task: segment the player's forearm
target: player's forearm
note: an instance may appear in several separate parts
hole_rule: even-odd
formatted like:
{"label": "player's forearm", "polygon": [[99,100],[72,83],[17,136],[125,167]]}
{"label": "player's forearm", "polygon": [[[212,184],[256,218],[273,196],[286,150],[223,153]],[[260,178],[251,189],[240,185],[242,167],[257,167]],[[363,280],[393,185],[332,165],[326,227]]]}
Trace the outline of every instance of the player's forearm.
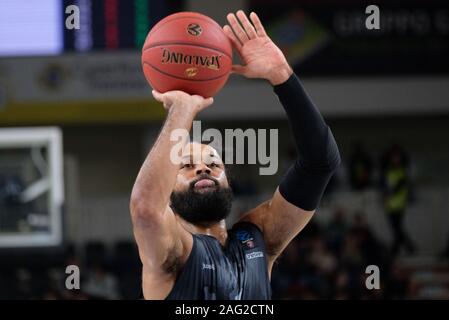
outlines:
{"label": "player's forearm", "polygon": [[186,135],[179,140],[171,141],[171,135],[174,129],[184,129],[186,133],[191,130],[192,123],[195,117],[195,113],[182,106],[173,106],[169,111],[166,120],[160,133],[150,152],[144,162],[139,172],[133,188],[131,199],[131,209],[132,213],[149,214],[147,215],[162,213],[164,212],[169,202],[170,195],[173,189],[179,169],[179,164],[171,158],[171,151],[174,146],[179,144],[183,145],[187,142],[188,136]]}
{"label": "player's forearm", "polygon": [[300,81],[296,75],[292,74],[285,82],[274,87],[274,89],[287,114],[290,123],[301,162],[307,166],[314,166],[326,164],[333,159],[328,159],[326,147],[328,139],[332,134],[319,111],[314,104],[306,92]]}
{"label": "player's forearm", "polygon": [[287,81],[274,87],[274,90],[278,96],[287,114],[294,137],[295,142],[298,152],[298,158],[285,177],[280,185],[279,189],[284,198],[293,204],[305,210],[315,210],[321,198],[325,188],[333,173],[340,162],[340,156],[338,148],[332,133],[320,113],[311,100],[296,75],[292,74]]}

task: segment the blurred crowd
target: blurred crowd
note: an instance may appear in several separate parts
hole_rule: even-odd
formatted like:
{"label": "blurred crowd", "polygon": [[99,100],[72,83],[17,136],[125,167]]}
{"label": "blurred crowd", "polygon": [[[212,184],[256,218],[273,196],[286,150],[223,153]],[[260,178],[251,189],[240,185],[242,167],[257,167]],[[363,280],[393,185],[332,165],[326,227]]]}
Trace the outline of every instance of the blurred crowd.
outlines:
{"label": "blurred crowd", "polygon": [[[272,276],[273,298],[278,299],[396,299],[407,298],[409,293],[409,277],[406,270],[401,269],[388,249],[373,233],[367,224],[362,213],[356,213],[350,223],[346,219],[343,210],[337,210],[332,220],[326,225],[320,226],[312,221],[304,231],[292,241],[274,267]],[[372,272],[367,273],[365,268],[369,265],[374,265],[378,267],[380,272],[380,289],[367,290],[366,279]]]}
{"label": "blurred crowd", "polygon": [[[85,300],[138,299],[140,295],[141,281],[141,265],[135,243],[131,241],[126,240],[117,242],[111,249],[101,242],[95,241],[89,242],[82,248],[67,244],[63,249],[56,251],[31,251],[27,254],[23,252],[6,253],[1,257],[2,263],[0,267],[0,299],[44,299]],[[67,270],[67,266],[76,266],[79,271],[79,288],[74,277],[75,273],[72,268]],[[74,288],[68,291],[67,286]]]}
{"label": "blurred crowd", "polygon": [[[272,279],[273,299],[395,299],[407,298],[410,293],[409,277],[406,271],[396,264],[390,250],[377,239],[367,224],[362,213],[356,213],[351,222],[347,221],[345,214],[342,210],[336,210],[333,219],[326,225],[319,225],[313,221],[291,242],[273,268]],[[130,241],[122,241],[109,248],[100,242],[89,242],[81,249],[70,245],[60,252],[37,253],[10,255],[2,260],[0,275],[0,299],[140,299],[141,266],[135,244]],[[380,290],[367,290],[365,285],[367,265],[377,265],[380,271]],[[77,265],[80,271],[80,290],[67,290],[66,281],[71,273],[65,273],[68,265]]]}
{"label": "blurred crowd", "polygon": [[350,185],[353,191],[358,192],[374,186],[378,189],[382,197],[383,205],[393,236],[392,254],[397,255],[403,246],[410,254],[415,253],[416,247],[404,228],[404,219],[407,212],[407,207],[413,200],[413,183],[410,171],[410,157],[402,146],[396,143],[388,146],[381,156],[378,162],[378,177],[375,179],[375,163],[361,142],[357,142],[354,147],[348,163]]}

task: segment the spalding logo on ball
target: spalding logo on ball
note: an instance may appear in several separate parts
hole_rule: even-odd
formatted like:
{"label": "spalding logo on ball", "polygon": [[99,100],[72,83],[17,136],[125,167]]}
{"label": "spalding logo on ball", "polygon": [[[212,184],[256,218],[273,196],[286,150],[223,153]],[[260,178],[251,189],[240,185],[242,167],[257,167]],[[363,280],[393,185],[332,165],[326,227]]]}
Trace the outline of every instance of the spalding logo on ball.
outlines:
{"label": "spalding logo on ball", "polygon": [[151,87],[160,92],[175,90],[181,90],[191,94],[196,94],[206,97],[214,96],[223,87],[227,80],[232,67],[232,47],[230,41],[216,22],[207,16],[192,12],[181,12],[169,16],[160,21],[152,28],[147,37],[142,50],[142,63],[144,74]]}

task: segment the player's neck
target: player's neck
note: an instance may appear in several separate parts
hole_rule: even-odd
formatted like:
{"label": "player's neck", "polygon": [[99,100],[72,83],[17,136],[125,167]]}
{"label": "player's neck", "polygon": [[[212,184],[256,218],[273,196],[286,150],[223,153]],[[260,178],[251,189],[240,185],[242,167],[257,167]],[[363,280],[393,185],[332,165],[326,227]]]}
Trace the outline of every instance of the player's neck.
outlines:
{"label": "player's neck", "polygon": [[227,232],[226,223],[224,219],[218,222],[203,225],[201,224],[193,224],[181,219],[183,227],[188,231],[194,234],[203,234],[212,236],[216,238],[223,245],[225,244],[227,237]]}

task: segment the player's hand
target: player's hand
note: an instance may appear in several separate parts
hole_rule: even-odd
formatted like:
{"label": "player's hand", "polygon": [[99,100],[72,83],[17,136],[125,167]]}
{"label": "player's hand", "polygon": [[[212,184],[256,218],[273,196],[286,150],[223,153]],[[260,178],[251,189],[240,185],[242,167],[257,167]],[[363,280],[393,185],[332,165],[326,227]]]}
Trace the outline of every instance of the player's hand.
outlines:
{"label": "player's hand", "polygon": [[213,98],[204,98],[198,95],[191,95],[185,92],[181,91],[170,91],[163,93],[158,92],[154,90],[152,92],[154,98],[159,102],[163,103],[164,108],[168,111],[172,108],[181,108],[186,112],[191,112],[195,115],[212,104],[213,102]]}
{"label": "player's hand", "polygon": [[225,33],[231,41],[234,47],[241,57],[243,61],[244,65],[233,65],[233,72],[244,75],[249,78],[261,78],[269,80],[272,85],[280,84],[286,81],[293,72],[288,63],[283,53],[273,42],[268,36],[258,16],[253,11],[250,15],[251,22],[243,11],[239,10],[235,16],[233,13],[228,14],[227,19],[230,25],[225,25],[223,29]]}

